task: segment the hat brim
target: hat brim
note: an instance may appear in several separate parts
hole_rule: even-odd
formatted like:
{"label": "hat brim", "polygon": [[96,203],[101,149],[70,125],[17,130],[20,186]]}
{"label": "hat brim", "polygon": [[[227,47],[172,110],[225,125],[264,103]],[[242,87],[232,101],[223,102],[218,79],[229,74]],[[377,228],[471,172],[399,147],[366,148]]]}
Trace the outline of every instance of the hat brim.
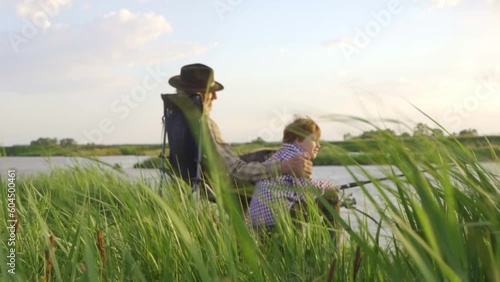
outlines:
{"label": "hat brim", "polygon": [[[175,88],[178,89],[186,91],[199,92],[203,92],[207,91],[207,90],[206,86],[200,86],[183,83],[180,78],[180,74],[176,76],[172,77],[169,80],[169,84]],[[209,88],[209,91],[220,91],[224,89],[224,86],[218,82],[214,80],[214,85]]]}

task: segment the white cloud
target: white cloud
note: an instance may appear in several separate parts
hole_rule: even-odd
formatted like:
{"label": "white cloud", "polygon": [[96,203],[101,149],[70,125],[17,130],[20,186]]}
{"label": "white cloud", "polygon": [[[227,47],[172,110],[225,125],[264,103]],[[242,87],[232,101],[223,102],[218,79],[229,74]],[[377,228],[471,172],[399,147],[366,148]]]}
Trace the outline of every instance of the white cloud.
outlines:
{"label": "white cloud", "polygon": [[82,4],[82,8],[85,10],[88,10],[92,8],[92,4],[90,2],[86,2]]}
{"label": "white cloud", "polygon": [[453,7],[458,5],[462,1],[458,0],[431,0],[431,7],[436,8]]}
{"label": "white cloud", "polygon": [[277,55],[281,57],[283,56],[286,56],[288,54],[288,50],[285,48],[280,48],[279,50],[278,48]]}
{"label": "white cloud", "polygon": [[339,47],[346,44],[352,44],[354,41],[355,40],[351,37],[344,37],[340,39],[335,39],[326,41],[322,43],[322,46],[327,47]]}
{"label": "white cloud", "polygon": [[129,49],[137,48],[157,39],[161,35],[172,32],[172,27],[163,16],[156,15],[152,13],[139,13],[135,14],[125,9],[119,11],[106,14],[95,19],[82,33],[90,40],[99,40],[106,39],[110,44],[116,36],[116,43],[124,44]]}
{"label": "white cloud", "polygon": [[24,0],[20,1],[4,1],[10,5],[15,5],[16,14],[20,17],[23,17],[41,27],[45,30],[51,26],[51,19],[59,14],[62,8],[68,7],[72,4],[72,0],[42,0],[38,1],[28,0]]}
{"label": "white cloud", "polygon": [[162,37],[172,32],[172,26],[164,17],[151,13],[134,13],[124,9],[99,16],[86,24],[69,26],[65,25],[55,25],[51,27],[42,35],[34,38],[25,44],[19,53],[14,53],[8,44],[0,44],[0,92],[29,93],[52,93],[83,92],[94,93],[98,90],[105,91],[119,91],[126,87],[130,87],[130,83],[136,83],[124,69],[132,67],[143,67],[139,71],[144,71],[145,66],[204,52],[208,49],[217,46],[217,43],[205,44],[168,40]]}
{"label": "white cloud", "polygon": [[[430,0],[429,3],[431,7],[437,9],[451,7],[455,7],[462,4],[465,4],[466,1],[458,0]],[[499,1],[493,0],[483,0],[488,3],[494,3]],[[415,3],[426,2],[428,1],[414,0],[412,1]]]}
{"label": "white cloud", "polygon": [[[458,5],[461,1],[462,0],[429,0],[429,1],[431,8],[438,8],[453,7]],[[414,0],[412,1],[415,3],[426,2],[428,1]]]}

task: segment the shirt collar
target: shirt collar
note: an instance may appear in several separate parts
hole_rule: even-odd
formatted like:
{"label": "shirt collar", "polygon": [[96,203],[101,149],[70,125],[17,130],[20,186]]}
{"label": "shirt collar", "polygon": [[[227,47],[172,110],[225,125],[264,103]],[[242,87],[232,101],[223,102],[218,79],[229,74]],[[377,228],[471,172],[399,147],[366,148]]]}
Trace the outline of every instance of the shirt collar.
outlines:
{"label": "shirt collar", "polygon": [[283,146],[284,149],[299,153],[305,152],[304,151],[298,144],[294,143],[284,143]]}

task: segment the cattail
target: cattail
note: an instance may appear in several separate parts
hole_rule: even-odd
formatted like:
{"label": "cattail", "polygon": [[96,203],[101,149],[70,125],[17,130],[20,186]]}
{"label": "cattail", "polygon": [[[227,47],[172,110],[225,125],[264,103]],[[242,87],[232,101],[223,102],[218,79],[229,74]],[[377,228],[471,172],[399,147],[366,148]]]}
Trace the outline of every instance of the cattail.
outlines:
{"label": "cattail", "polygon": [[52,262],[51,251],[53,252],[55,251],[54,242],[54,234],[51,232],[49,235],[49,241],[50,245],[48,249],[45,252],[46,268],[45,277],[45,281],[49,282],[51,277]]}
{"label": "cattail", "polygon": [[328,277],[327,281],[329,282],[333,281],[336,271],[337,263],[337,259],[334,259],[331,265],[329,270]]}
{"label": "cattail", "polygon": [[14,218],[13,219],[15,223],[14,230],[14,234],[18,235],[17,234],[17,232],[19,224],[19,220],[17,218],[16,210],[14,210],[13,213]]}
{"label": "cattail", "polygon": [[353,272],[353,281],[356,281],[356,277],[361,265],[362,258],[361,255],[361,251],[360,246],[358,246],[355,253],[355,256],[353,264],[354,267]]}
{"label": "cattail", "polygon": [[51,252],[47,249],[45,252],[46,269],[45,272],[45,281],[49,282],[50,280],[52,264],[50,253]]}
{"label": "cattail", "polygon": [[86,271],[86,265],[84,263],[80,263],[80,269],[82,272],[82,273]]}
{"label": "cattail", "polygon": [[98,230],[97,233],[97,245],[102,259],[103,265],[103,269],[106,264],[107,259],[106,252],[104,246],[104,242],[103,235],[101,230]]}

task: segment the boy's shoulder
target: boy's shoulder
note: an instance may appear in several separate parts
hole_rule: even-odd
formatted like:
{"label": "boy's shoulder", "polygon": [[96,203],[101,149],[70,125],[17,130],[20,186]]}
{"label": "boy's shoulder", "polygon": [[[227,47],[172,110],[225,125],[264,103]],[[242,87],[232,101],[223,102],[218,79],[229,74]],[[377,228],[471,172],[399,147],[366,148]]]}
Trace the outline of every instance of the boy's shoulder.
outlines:
{"label": "boy's shoulder", "polygon": [[300,148],[292,144],[285,143],[271,158],[273,158],[274,156],[275,159],[286,160],[291,158],[301,153]]}

